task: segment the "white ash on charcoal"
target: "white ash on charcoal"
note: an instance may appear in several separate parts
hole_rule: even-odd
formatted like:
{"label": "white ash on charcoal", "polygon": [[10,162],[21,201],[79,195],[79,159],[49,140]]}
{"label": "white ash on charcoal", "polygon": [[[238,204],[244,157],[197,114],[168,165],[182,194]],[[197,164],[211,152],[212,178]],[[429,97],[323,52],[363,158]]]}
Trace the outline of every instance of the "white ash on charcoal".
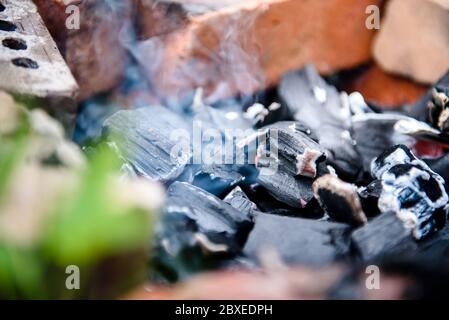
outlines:
{"label": "white ash on charcoal", "polygon": [[403,223],[406,228],[411,231],[415,239],[420,240],[436,232],[444,227],[447,217],[447,211],[446,207],[448,200],[448,196],[445,190],[445,183],[442,177],[437,174],[430,169],[425,162],[416,158],[410,150],[404,146],[396,146],[386,151],[372,163],[372,175],[381,181],[382,185],[382,191],[380,196],[378,205],[381,212],[394,212]]}
{"label": "white ash on charcoal", "polygon": [[428,107],[429,114],[428,118],[431,124],[436,128],[445,133],[448,133],[449,129],[449,86],[443,88],[436,87],[432,92],[432,98],[429,102]]}
{"label": "white ash on charcoal", "polygon": [[244,133],[252,132],[252,124],[244,115],[242,111],[242,106],[238,103],[227,104],[219,108],[215,108],[204,103],[203,98],[203,89],[198,89],[195,94],[191,108],[192,113],[194,114],[193,121],[199,124],[206,130],[210,128],[219,130],[228,138],[234,138],[234,132],[229,133],[234,129],[238,129],[246,132]]}
{"label": "white ash on charcoal", "polygon": [[201,189],[184,182],[175,182],[168,188],[168,198],[166,208],[166,212],[175,212],[183,214],[194,220],[198,227],[199,231],[205,234],[213,241],[227,245],[230,251],[235,252],[244,244],[253,225],[251,216],[237,210],[225,202],[211,194]]}
{"label": "white ash on charcoal", "polygon": [[347,183],[332,175],[326,175],[319,178],[314,182],[313,187],[314,194],[320,204],[328,215],[335,221],[349,224],[353,226],[360,226],[366,224],[368,220],[363,210],[361,202],[355,185]]}
{"label": "white ash on charcoal", "polygon": [[343,99],[336,89],[325,82],[319,75],[313,66],[307,65],[302,71],[289,73],[282,80],[279,86],[278,92],[282,103],[286,105],[295,119],[302,122],[317,134],[321,146],[329,151],[329,155],[328,162],[333,165],[339,174],[346,177],[355,177],[358,173],[361,167],[360,156],[354,147],[354,142],[350,134],[351,126],[350,120],[351,114],[351,109],[347,102],[347,99]]}
{"label": "white ash on charcoal", "polygon": [[377,259],[381,259],[390,256],[401,254],[408,254],[416,250],[417,246],[409,230],[404,225],[403,221],[397,217],[396,213],[390,212],[386,212],[375,218],[363,227],[356,230],[352,233],[351,238],[357,252],[363,261],[371,261]]}
{"label": "white ash on charcoal", "polygon": [[106,139],[118,152],[122,159],[132,167],[138,175],[146,177],[156,181],[169,182],[174,180],[181,175],[186,165],[191,158],[192,153],[189,141],[189,137],[179,136],[175,140],[173,134],[177,132],[189,132],[189,128],[181,117],[166,108],[159,106],[150,106],[150,107],[127,111],[119,111],[106,120],[103,127],[103,135]]}
{"label": "white ash on charcoal", "polygon": [[285,217],[269,214],[261,213],[256,216],[254,229],[250,234],[244,249],[244,253],[249,257],[257,260],[260,254],[267,250],[273,250],[278,254],[282,261],[288,264],[299,264],[317,266],[323,266],[346,258],[350,254],[349,235],[349,227],[344,224],[333,223],[299,218]]}
{"label": "white ash on charcoal", "polygon": [[362,206],[363,210],[367,217],[374,217],[380,214],[380,209],[379,211],[378,203],[380,196],[382,192],[382,182],[379,180],[375,180],[365,187],[358,188],[358,193]]}
{"label": "white ash on charcoal", "polygon": [[257,205],[251,201],[248,197],[240,187],[235,187],[224,199],[224,201],[233,207],[237,210],[243,213],[247,216],[254,218],[258,211],[259,211]]}
{"label": "white ash on charcoal", "polygon": [[443,178],[446,183],[445,184],[446,191],[448,191],[449,186],[448,181],[449,183],[449,155],[447,154],[437,159],[425,159],[426,164],[431,168],[431,170],[438,174]]}
{"label": "white ash on charcoal", "polygon": [[311,138],[312,132],[297,122],[280,122],[264,128],[265,132],[266,144],[259,145],[256,160],[256,165],[260,172],[258,179],[259,183],[266,188],[271,195],[278,200],[294,208],[304,208],[313,198],[312,186],[313,180],[318,174],[320,164],[326,160],[326,151],[315,141]]}
{"label": "white ash on charcoal", "polygon": [[443,147],[447,147],[449,144],[449,135],[439,130],[434,128],[425,122],[419,121],[412,118],[407,118],[398,121],[395,125],[394,130],[398,133],[409,136],[413,138],[418,141],[426,141],[439,144]]}
{"label": "white ash on charcoal", "polygon": [[256,103],[245,110],[244,117],[250,121],[255,128],[260,128],[279,121],[291,120],[291,116],[288,109],[283,106],[277,102],[273,102],[267,107],[260,103]]}
{"label": "white ash on charcoal", "polygon": [[449,80],[449,73],[445,74],[426,95],[412,107],[409,113],[410,116],[420,121],[424,121],[425,122],[429,120],[429,107],[433,107],[435,104],[435,102],[441,106],[442,106],[441,101],[434,101],[435,92],[438,93],[437,100],[442,100],[440,99],[444,97],[439,95],[441,93],[447,93],[444,95],[448,96]]}

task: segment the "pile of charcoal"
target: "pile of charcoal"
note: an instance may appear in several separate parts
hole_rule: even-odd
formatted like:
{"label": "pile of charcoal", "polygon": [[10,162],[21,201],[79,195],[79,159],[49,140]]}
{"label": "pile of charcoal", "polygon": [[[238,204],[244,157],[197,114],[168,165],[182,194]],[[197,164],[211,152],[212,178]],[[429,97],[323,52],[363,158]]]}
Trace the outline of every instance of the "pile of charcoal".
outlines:
{"label": "pile of charcoal", "polygon": [[[449,143],[449,73],[416,105],[404,111],[382,111],[374,105],[368,105],[360,94],[339,92],[331,83],[322,79],[313,66],[306,66],[303,70],[287,74],[280,83],[270,105],[257,104],[243,107],[234,101],[212,106],[203,104],[200,89],[189,107],[181,111],[159,106],[116,112],[104,122],[102,136],[123,160],[123,170],[128,174],[142,176],[163,183],[167,189],[167,201],[157,229],[151,264],[153,279],[170,282],[182,280],[196,272],[220,268],[261,269],[266,253],[275,254],[279,260],[288,265],[324,266],[338,262],[353,264],[429,255],[436,261],[449,252],[449,235],[445,227],[448,210],[447,180],[449,176],[449,157],[444,151]],[[211,164],[193,160],[202,151],[213,157],[226,147],[225,139],[233,141],[231,148],[243,150],[244,163],[219,157]],[[221,137],[210,137],[195,144],[195,130],[197,126],[221,132]],[[251,143],[255,138],[266,142],[254,148]],[[238,138],[229,136],[238,130],[247,135]],[[268,149],[260,148],[267,143]]]}

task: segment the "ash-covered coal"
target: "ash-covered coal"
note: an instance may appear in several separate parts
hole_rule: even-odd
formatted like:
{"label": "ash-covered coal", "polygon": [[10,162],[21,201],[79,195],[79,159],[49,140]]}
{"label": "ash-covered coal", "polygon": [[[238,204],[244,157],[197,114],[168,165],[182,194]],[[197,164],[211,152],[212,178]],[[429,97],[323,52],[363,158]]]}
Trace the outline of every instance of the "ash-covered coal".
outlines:
{"label": "ash-covered coal", "polygon": [[446,222],[447,216],[447,208],[448,196],[444,187],[445,183],[442,177],[431,170],[425,162],[416,158],[408,148],[404,146],[398,146],[386,151],[372,163],[372,175],[382,183],[382,191],[379,199],[378,206],[381,212],[395,212],[398,218],[404,222],[405,227],[411,231],[415,239],[420,240],[443,228]]}

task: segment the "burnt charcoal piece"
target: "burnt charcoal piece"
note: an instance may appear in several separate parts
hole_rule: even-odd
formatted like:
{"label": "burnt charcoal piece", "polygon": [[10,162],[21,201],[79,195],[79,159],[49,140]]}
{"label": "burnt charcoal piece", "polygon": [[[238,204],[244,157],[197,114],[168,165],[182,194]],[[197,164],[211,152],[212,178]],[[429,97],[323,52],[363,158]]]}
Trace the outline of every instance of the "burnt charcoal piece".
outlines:
{"label": "burnt charcoal piece", "polygon": [[380,211],[378,207],[378,203],[382,190],[382,182],[379,180],[375,180],[367,186],[362,188],[358,189],[359,198],[361,202],[363,210],[367,217],[374,217],[380,214]]}
{"label": "burnt charcoal piece", "polygon": [[278,122],[278,123],[265,127],[268,146],[261,145],[258,150],[256,164],[258,168],[263,168],[266,166],[270,168],[276,168],[285,172],[292,176],[301,176],[311,178],[315,178],[317,175],[318,165],[326,160],[326,150],[311,138],[312,132],[301,124],[296,122]]}
{"label": "burnt charcoal piece", "polygon": [[326,160],[326,151],[310,137],[313,137],[311,131],[300,124],[296,122],[280,122],[265,128],[265,132],[266,143],[260,144],[257,152],[256,165],[260,172],[258,182],[267,189],[270,194],[279,201],[284,203],[293,208],[304,208],[313,198],[312,186],[313,180],[318,174],[320,164]]}
{"label": "burnt charcoal piece", "polygon": [[216,243],[226,244],[232,252],[238,252],[241,246],[243,246],[253,225],[252,218],[238,211],[228,204],[211,194],[203,190],[189,184],[182,182],[175,182],[168,188],[168,198],[166,208],[166,212],[174,212],[181,213],[185,215],[196,222],[199,231],[205,234],[208,238]]}
{"label": "burnt charcoal piece", "polygon": [[292,120],[289,110],[284,106],[278,103],[273,103],[267,107],[260,103],[256,103],[248,108],[244,113],[244,117],[250,121],[254,127],[259,128],[281,121]]}
{"label": "burnt charcoal piece", "polygon": [[328,150],[330,154],[328,160],[337,171],[340,177],[355,177],[358,173],[361,166],[360,157],[354,147],[354,143],[350,133],[350,123],[351,111],[348,105],[343,103],[343,100],[337,90],[333,87],[328,85],[319,75],[313,66],[310,65],[305,67],[302,71],[289,73],[282,80],[279,87],[279,95],[282,102],[287,106],[294,117],[294,119],[302,122],[317,134],[321,146]]}
{"label": "burnt charcoal piece", "polygon": [[385,150],[398,144],[413,145],[416,139],[400,134],[395,130],[395,126],[398,121],[403,120],[408,118],[403,116],[394,114],[381,114],[370,113],[366,114],[361,114],[357,115],[352,118],[352,136],[356,143],[356,147],[362,159],[364,172],[369,173],[372,160],[374,159]]}
{"label": "burnt charcoal piece", "polygon": [[122,158],[133,167],[137,174],[157,181],[166,182],[176,179],[182,172],[185,166],[189,161],[191,157],[191,151],[189,137],[189,129],[185,122],[176,114],[166,108],[159,106],[148,107],[129,111],[119,111],[107,119],[103,126],[103,134],[109,142],[113,143]]}
{"label": "burnt charcoal piece", "polygon": [[437,101],[434,101],[434,96],[435,92],[440,93],[447,93],[444,95],[448,96],[449,84],[449,73],[442,77],[434,87],[418,102],[412,107],[409,115],[413,118],[417,119],[417,120],[426,122],[430,120],[429,117],[435,119],[439,118],[432,112],[433,107]]}
{"label": "burnt charcoal piece", "polygon": [[422,163],[418,160],[416,158],[410,150],[410,149],[403,145],[397,145],[387,149],[382,153],[372,162],[371,168],[372,176],[378,179],[381,179],[382,175],[397,165],[402,164],[409,164],[416,160],[415,164],[420,164]]}
{"label": "burnt charcoal piece", "polygon": [[428,110],[429,114],[428,118],[431,124],[436,128],[445,133],[449,133],[449,86],[443,88],[436,87],[432,92],[432,98],[428,105]]}
{"label": "burnt charcoal piece", "polygon": [[237,170],[238,168],[233,165],[204,165],[195,173],[192,184],[217,196],[221,197],[225,195],[237,185],[245,180],[245,177],[240,174]]}
{"label": "burnt charcoal piece", "polygon": [[418,121],[412,118],[404,118],[406,119],[399,120],[394,127],[396,132],[405,135],[409,136],[417,140],[421,140],[435,142],[442,145],[443,147],[447,147],[449,144],[449,133],[446,133],[432,127],[426,123],[421,121]]}
{"label": "burnt charcoal piece", "polygon": [[[245,117],[242,108],[241,104],[227,104],[217,108],[212,107],[205,104],[202,99],[202,91],[198,90],[195,95],[192,107],[191,107],[194,114],[193,120],[205,130],[210,129],[218,129],[225,135],[227,135],[229,130],[233,130],[237,129],[250,132],[252,131],[252,122]],[[232,138],[232,136],[227,136],[228,138]]]}
{"label": "burnt charcoal piece", "polygon": [[252,202],[256,203],[258,208],[261,212],[280,215],[285,216],[298,217],[309,218],[311,219],[316,218],[316,219],[320,218],[324,215],[324,211],[320,207],[318,203],[314,198],[309,202],[305,208],[297,209],[299,208],[294,208],[278,200],[271,195],[266,188],[261,185],[257,183],[255,183],[249,186],[243,185],[244,191]]}
{"label": "burnt charcoal piece", "polygon": [[431,169],[433,171],[438,174],[444,179],[446,183],[445,184],[446,190],[447,190],[449,186],[448,181],[449,183],[449,155],[447,154],[437,159],[425,160],[427,164]]}
{"label": "burnt charcoal piece", "polygon": [[214,243],[203,234],[199,232],[198,227],[195,221],[182,213],[172,212],[165,212],[156,229],[155,239],[151,257],[151,277],[156,281],[164,281],[175,282],[183,280],[195,273],[216,268],[232,256],[227,246],[219,243]]}
{"label": "burnt charcoal piece", "polygon": [[297,218],[285,217],[269,214],[259,213],[256,218],[255,226],[249,237],[244,249],[244,253],[249,257],[256,260],[263,251],[272,249],[276,251],[281,259],[288,264],[300,264],[316,266],[322,266],[336,261],[345,257],[349,252],[349,240],[347,236],[349,227],[343,224],[324,222]]}
{"label": "burnt charcoal piece", "polygon": [[305,208],[310,201],[314,198],[312,187],[313,179],[301,177],[294,177],[285,172],[280,171],[270,175],[268,174],[260,174],[258,180],[259,183],[277,200],[293,208]]}
{"label": "burnt charcoal piece", "polygon": [[448,196],[444,187],[445,184],[443,178],[434,172],[422,161],[418,159],[404,146],[397,146],[388,150],[373,162],[372,167],[372,175],[382,182],[382,190],[378,205],[381,212],[394,212],[403,223],[407,229],[411,230],[415,239],[420,240],[444,227],[446,221],[447,213],[445,207],[448,201]]}
{"label": "burnt charcoal piece", "polygon": [[417,249],[417,245],[411,236],[410,231],[405,228],[403,223],[393,212],[387,212],[375,218],[366,225],[356,230],[352,233],[351,238],[362,260],[367,261],[371,261],[375,259],[381,259],[385,257],[401,254],[408,254]]}
{"label": "burnt charcoal piece", "polygon": [[360,226],[366,224],[367,220],[357,193],[357,188],[355,185],[344,182],[337,177],[330,175],[326,175],[319,178],[313,183],[313,190],[316,198],[319,202],[321,206],[332,219],[338,222],[347,223],[354,226]]}
{"label": "burnt charcoal piece", "polygon": [[256,214],[258,210],[257,206],[250,200],[240,187],[237,187],[229,193],[224,199],[224,201],[245,215],[253,219]]}

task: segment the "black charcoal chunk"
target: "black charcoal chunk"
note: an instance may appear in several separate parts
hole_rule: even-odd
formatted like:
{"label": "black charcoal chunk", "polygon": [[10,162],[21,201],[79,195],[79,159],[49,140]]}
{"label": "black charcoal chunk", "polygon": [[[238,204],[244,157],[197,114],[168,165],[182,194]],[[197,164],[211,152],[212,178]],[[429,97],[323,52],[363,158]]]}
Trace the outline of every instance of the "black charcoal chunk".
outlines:
{"label": "black charcoal chunk", "polygon": [[313,198],[313,192],[311,187],[314,179],[319,172],[319,167],[326,159],[326,152],[313,138],[311,130],[296,122],[280,122],[264,128],[265,132],[266,144],[262,143],[258,149],[256,161],[256,165],[260,172],[258,182],[267,189],[270,194],[279,201],[293,208],[304,208]]}
{"label": "black charcoal chunk", "polygon": [[375,180],[367,186],[358,189],[359,198],[361,202],[363,210],[367,217],[374,217],[380,214],[380,211],[378,207],[378,203],[380,196],[382,192],[382,182],[379,180]]}
{"label": "black charcoal chunk", "polygon": [[403,223],[407,229],[411,230],[415,239],[420,240],[436,232],[444,227],[447,217],[447,208],[448,196],[445,190],[445,183],[442,177],[431,170],[424,161],[417,159],[407,147],[403,146],[396,146],[386,151],[373,162],[372,167],[372,175],[381,181],[382,185],[382,191],[379,200],[378,205],[381,212],[394,212]]}
{"label": "black charcoal chunk", "polygon": [[[300,176],[314,178],[317,176],[318,165],[326,160],[326,150],[319,145],[313,138],[311,130],[305,127],[301,123],[295,122],[278,122],[278,123],[265,127],[267,138],[267,146],[263,145],[258,150],[256,165],[260,168],[267,167],[277,169],[287,173],[292,176]],[[270,150],[266,150],[268,146]]]}
{"label": "black charcoal chunk", "polygon": [[249,257],[256,260],[264,250],[275,250],[283,261],[289,264],[301,264],[315,266],[322,266],[345,258],[349,252],[348,226],[342,224],[296,218],[286,217],[261,213],[256,216],[255,226],[249,237],[244,249],[244,253]]}
{"label": "black charcoal chunk", "polygon": [[249,217],[250,217],[252,220],[257,213],[258,209],[256,205],[250,200],[240,187],[237,187],[231,191],[224,199],[224,201],[233,207],[240,212]]}
{"label": "black charcoal chunk", "polygon": [[109,142],[113,144],[123,159],[135,170],[137,174],[157,181],[166,182],[174,180],[182,173],[185,166],[189,161],[192,155],[189,136],[189,128],[182,118],[168,109],[160,106],[152,106],[130,111],[119,111],[106,120],[103,127],[103,133]]}
{"label": "black charcoal chunk", "polygon": [[301,121],[317,134],[320,143],[325,149],[329,150],[329,159],[328,160],[341,176],[351,177],[355,177],[358,173],[361,167],[360,156],[354,147],[354,143],[350,133],[351,127],[351,113],[350,106],[344,103],[338,91],[333,87],[328,85],[319,75],[314,67],[310,65],[305,67],[302,71],[289,73],[282,80],[279,87],[279,95],[283,104],[285,104],[293,115],[295,120]]}
{"label": "black charcoal chunk", "polygon": [[332,219],[338,222],[347,223],[354,226],[360,226],[367,223],[367,218],[364,212],[357,192],[357,188],[355,185],[347,183],[332,175],[326,175],[319,178],[314,182],[313,187],[314,193],[321,206]]}
{"label": "black charcoal chunk", "polygon": [[353,232],[351,238],[355,247],[363,261],[371,261],[377,259],[381,259],[388,256],[403,254],[408,254],[417,249],[417,245],[411,236],[410,231],[405,228],[403,222],[394,213],[388,212],[375,218],[366,225],[358,229]]}
{"label": "black charcoal chunk", "polygon": [[434,88],[432,92],[432,98],[428,105],[428,117],[429,121],[433,126],[441,131],[441,132],[448,133],[449,129],[449,85],[446,87],[438,87]]}
{"label": "black charcoal chunk", "polygon": [[446,183],[446,191],[449,185],[448,183],[449,181],[449,155],[447,154],[437,159],[434,159],[424,160],[431,169],[433,171],[438,174],[444,179]]}
{"label": "black charcoal chunk", "polygon": [[232,252],[238,252],[241,246],[243,246],[253,225],[252,218],[237,210],[225,202],[211,194],[203,190],[184,182],[175,182],[168,189],[168,197],[166,207],[166,211],[172,213],[174,212],[183,214],[195,221],[198,226],[198,230],[216,243],[226,244]]}
{"label": "black charcoal chunk", "polygon": [[157,226],[153,249],[151,255],[151,275],[154,281],[175,282],[183,280],[191,276],[195,273],[216,268],[225,261],[233,256],[226,244],[215,243],[204,234],[200,232],[197,223],[186,215],[182,213],[172,212],[164,212],[161,220]]}
{"label": "black charcoal chunk", "polygon": [[370,167],[373,159],[374,159],[385,150],[398,144],[402,144],[411,146],[415,143],[415,139],[411,137],[401,134],[395,130],[395,126],[399,120],[403,120],[408,118],[403,116],[394,114],[381,114],[369,113],[356,115],[352,119],[352,136],[356,143],[356,147],[362,159],[364,172],[370,172]]}
{"label": "black charcoal chunk", "polygon": [[432,89],[419,101],[411,108],[409,115],[414,118],[420,121],[424,121],[425,122],[429,120],[429,105],[432,101],[434,93],[434,89],[440,92],[444,92],[448,90],[449,86],[449,73],[448,73],[442,77]]}
{"label": "black charcoal chunk", "polygon": [[260,174],[258,180],[259,183],[277,200],[293,208],[305,208],[310,201],[314,198],[312,187],[313,179],[301,177],[293,177],[286,173],[280,171],[271,175],[267,174]]}
{"label": "black charcoal chunk", "polygon": [[238,172],[237,166],[231,165],[202,165],[199,169],[194,175],[193,179],[192,184],[217,196],[221,197],[225,195],[237,185],[245,180],[244,176]]}
{"label": "black charcoal chunk", "polygon": [[259,128],[281,121],[292,120],[289,110],[284,106],[279,103],[273,103],[267,107],[259,103],[257,103],[247,108],[243,116],[252,123],[255,128]]}

